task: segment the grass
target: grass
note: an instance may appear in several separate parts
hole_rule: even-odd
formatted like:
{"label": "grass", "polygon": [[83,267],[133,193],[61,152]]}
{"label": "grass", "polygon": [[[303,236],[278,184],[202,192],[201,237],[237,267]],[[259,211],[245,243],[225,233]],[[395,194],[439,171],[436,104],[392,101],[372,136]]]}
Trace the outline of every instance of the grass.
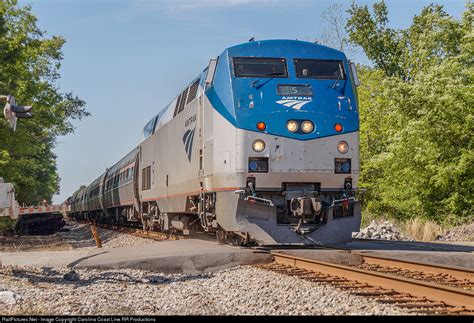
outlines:
{"label": "grass", "polygon": [[443,234],[444,230],[441,226],[436,223],[432,221],[418,218],[414,218],[405,222],[400,225],[401,230],[407,235],[418,241],[434,241],[437,236]]}
{"label": "grass", "polygon": [[14,228],[16,224],[16,220],[12,220],[8,217],[0,217],[0,234],[9,232],[13,231]]}
{"label": "grass", "polygon": [[370,213],[369,212],[364,210],[363,212],[362,210],[361,228],[363,228],[367,226],[371,223],[372,220],[381,221],[384,219],[380,217]]}

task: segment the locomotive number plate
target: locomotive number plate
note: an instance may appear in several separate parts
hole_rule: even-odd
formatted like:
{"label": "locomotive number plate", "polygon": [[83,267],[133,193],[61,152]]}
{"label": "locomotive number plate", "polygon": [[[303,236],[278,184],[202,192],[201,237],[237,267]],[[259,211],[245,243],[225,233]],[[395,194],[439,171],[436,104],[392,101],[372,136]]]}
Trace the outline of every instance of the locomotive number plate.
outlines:
{"label": "locomotive number plate", "polygon": [[313,96],[312,86],[308,85],[283,85],[279,84],[281,85],[277,85],[277,94],[281,96]]}

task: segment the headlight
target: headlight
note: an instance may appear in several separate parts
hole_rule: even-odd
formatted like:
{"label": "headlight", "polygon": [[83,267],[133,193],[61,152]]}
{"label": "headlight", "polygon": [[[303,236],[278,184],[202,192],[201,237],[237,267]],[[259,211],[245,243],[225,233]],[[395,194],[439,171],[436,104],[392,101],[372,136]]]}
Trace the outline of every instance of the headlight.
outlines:
{"label": "headlight", "polygon": [[310,121],[304,121],[301,126],[302,131],[305,133],[311,133],[313,131],[314,127],[313,123]]}
{"label": "headlight", "polygon": [[337,146],[338,151],[343,154],[347,153],[347,152],[349,148],[348,143],[344,141],[340,141]]}
{"label": "headlight", "polygon": [[261,152],[266,149],[265,148],[266,146],[264,141],[262,140],[255,140],[252,145],[253,150],[257,152]]}
{"label": "headlight", "polygon": [[298,123],[295,121],[291,120],[287,122],[287,129],[291,132],[296,132],[298,129]]}

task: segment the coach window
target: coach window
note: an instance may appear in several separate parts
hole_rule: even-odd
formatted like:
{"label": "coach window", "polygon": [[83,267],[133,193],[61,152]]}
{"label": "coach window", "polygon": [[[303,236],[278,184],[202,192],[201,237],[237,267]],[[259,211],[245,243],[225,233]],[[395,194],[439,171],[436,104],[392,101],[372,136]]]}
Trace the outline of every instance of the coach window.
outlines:
{"label": "coach window", "polygon": [[295,59],[294,62],[296,73],[297,78],[323,79],[334,80],[341,79],[339,80],[345,79],[345,75],[344,71],[343,62],[338,60],[326,60],[304,59]]}
{"label": "coach window", "polygon": [[234,73],[235,77],[264,77],[287,78],[288,74],[286,60],[285,58],[267,58],[245,57],[233,57]]}

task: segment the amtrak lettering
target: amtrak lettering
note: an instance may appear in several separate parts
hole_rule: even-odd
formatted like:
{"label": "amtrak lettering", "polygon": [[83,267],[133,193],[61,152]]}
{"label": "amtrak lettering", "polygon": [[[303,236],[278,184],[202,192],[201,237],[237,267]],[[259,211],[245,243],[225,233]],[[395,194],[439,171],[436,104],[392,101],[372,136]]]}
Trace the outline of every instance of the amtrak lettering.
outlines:
{"label": "amtrak lettering", "polygon": [[185,127],[189,126],[190,125],[196,121],[196,114],[190,117],[186,120],[185,121]]}
{"label": "amtrak lettering", "polygon": [[302,96],[290,96],[286,97],[282,97],[282,100],[276,101],[276,103],[286,106],[286,107],[290,107],[296,110],[300,110],[304,105],[312,101],[312,97]]}

